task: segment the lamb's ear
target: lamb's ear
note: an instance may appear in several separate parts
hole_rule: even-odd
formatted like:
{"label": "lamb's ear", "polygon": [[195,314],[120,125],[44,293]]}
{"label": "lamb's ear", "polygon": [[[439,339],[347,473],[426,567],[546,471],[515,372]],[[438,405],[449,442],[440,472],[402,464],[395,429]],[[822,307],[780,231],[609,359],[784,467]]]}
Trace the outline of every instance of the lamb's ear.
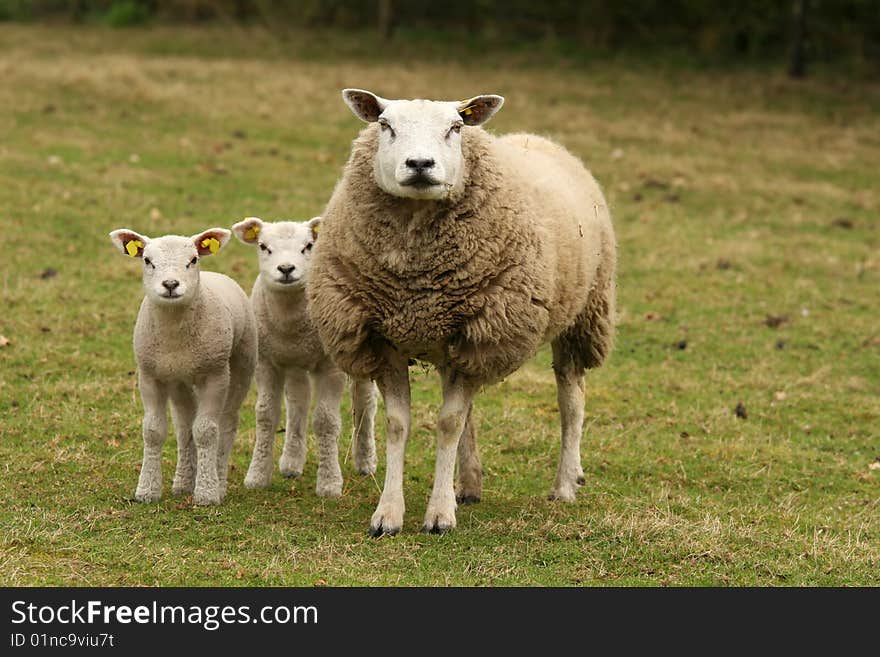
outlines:
{"label": "lamb's ear", "polygon": [[230,231],[222,228],[213,228],[193,236],[192,238],[200,256],[205,256],[215,254],[227,243],[231,236]]}
{"label": "lamb's ear", "polygon": [[316,216],[307,222],[307,226],[311,229],[312,238],[317,240],[319,230],[322,222],[322,217]]}
{"label": "lamb's ear", "polygon": [[357,117],[366,122],[375,122],[388,105],[389,101],[378,96],[368,91],[357,89],[343,89],[342,94],[343,100]]}
{"label": "lamb's ear", "polygon": [[109,234],[111,241],[125,254],[134,258],[141,258],[145,247],[151,239],[128,229],[118,229],[113,231]]}
{"label": "lamb's ear", "polygon": [[498,95],[484,94],[459,102],[457,110],[465,125],[472,126],[478,126],[487,122],[502,106],[504,102],[504,98]]}
{"label": "lamb's ear", "polygon": [[258,240],[258,236],[263,227],[263,221],[256,217],[250,217],[233,225],[231,230],[237,239],[246,244],[253,245],[257,244]]}

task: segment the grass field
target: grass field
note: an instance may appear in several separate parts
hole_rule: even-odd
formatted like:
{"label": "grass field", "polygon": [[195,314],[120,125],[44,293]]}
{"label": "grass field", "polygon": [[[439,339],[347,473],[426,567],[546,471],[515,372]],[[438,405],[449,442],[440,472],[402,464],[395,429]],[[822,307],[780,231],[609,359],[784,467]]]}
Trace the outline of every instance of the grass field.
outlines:
{"label": "grass field", "polygon": [[[312,37],[279,42],[258,33],[229,30],[108,30],[0,26],[0,336],[0,585],[151,585],[880,585],[880,86],[826,75],[795,83],[775,72],[686,68],[605,58],[571,63],[546,54],[404,44],[373,57],[371,43]],[[413,432],[407,453],[405,533],[391,539],[371,540],[366,532],[384,470],[384,440],[379,439],[380,469],[376,479],[358,476],[346,462],[344,496],[335,502],[316,498],[314,444],[303,480],[275,478],[269,491],[249,492],[242,485],[254,439],[253,390],[245,407],[225,504],[199,510],[169,494],[175,442],[166,442],[165,498],[152,506],[132,502],[142,450],[131,333],[141,294],[139,265],[114,252],[106,233],[123,225],[150,235],[230,225],[244,216],[305,219],[321,212],[360,126],[338,97],[344,86],[370,88],[387,97],[458,98],[482,92],[501,92],[508,101],[489,129],[549,134],[583,158],[607,191],[619,237],[619,332],[616,350],[607,366],[588,375],[587,418],[582,453],[587,482],[574,505],[546,502],[559,453],[558,416],[548,350],[477,399],[477,422],[485,473],[483,503],[458,509],[458,530],[442,537],[418,534],[432,479],[438,384],[434,374],[414,369]],[[255,254],[235,242],[205,266],[230,274],[249,290],[256,273]]]}

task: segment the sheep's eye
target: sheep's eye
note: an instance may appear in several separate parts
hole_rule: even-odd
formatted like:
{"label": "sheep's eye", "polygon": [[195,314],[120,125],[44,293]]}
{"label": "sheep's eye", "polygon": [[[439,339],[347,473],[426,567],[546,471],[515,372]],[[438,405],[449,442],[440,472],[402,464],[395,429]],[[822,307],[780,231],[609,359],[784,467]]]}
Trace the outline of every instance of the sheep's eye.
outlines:
{"label": "sheep's eye", "polygon": [[189,265],[195,265],[198,261],[198,257],[196,256],[194,256],[190,261]]}
{"label": "sheep's eye", "polygon": [[266,252],[270,252],[268,248],[263,242],[259,243],[259,247],[262,251]]}
{"label": "sheep's eye", "polygon": [[154,266],[150,258],[146,258],[146,256],[143,260],[145,265]]}
{"label": "sheep's eye", "polygon": [[460,133],[462,128],[462,124],[460,123],[456,123],[452,125],[447,134],[447,138],[448,137],[453,133],[458,134]]}
{"label": "sheep's eye", "polygon": [[313,247],[314,243],[314,241],[308,242],[301,252],[304,253],[307,251],[311,251]]}
{"label": "sheep's eye", "polygon": [[395,131],[391,127],[387,120],[380,118],[378,122],[382,131],[388,131],[391,137],[395,137]]}

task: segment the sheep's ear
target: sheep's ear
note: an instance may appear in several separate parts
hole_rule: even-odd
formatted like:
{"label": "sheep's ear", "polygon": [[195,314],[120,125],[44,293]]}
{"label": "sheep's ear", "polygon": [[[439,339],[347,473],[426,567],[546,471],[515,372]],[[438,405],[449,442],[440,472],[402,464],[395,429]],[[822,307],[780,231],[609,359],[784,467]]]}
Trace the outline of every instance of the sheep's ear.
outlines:
{"label": "sheep's ear", "polygon": [[246,244],[253,245],[257,244],[258,240],[258,236],[263,227],[263,221],[256,217],[250,217],[233,225],[231,230],[237,239]]}
{"label": "sheep's ear", "polygon": [[215,254],[227,243],[231,236],[230,231],[222,228],[213,228],[193,236],[192,238],[200,256],[205,256]]}
{"label": "sheep's ear", "polygon": [[375,122],[388,105],[389,101],[378,96],[368,91],[357,89],[343,89],[342,94],[343,100],[357,117],[366,122]]}
{"label": "sheep's ear", "polygon": [[487,122],[502,106],[504,102],[504,97],[497,95],[486,94],[480,95],[458,103],[457,110],[465,125],[472,126],[478,126]]}
{"label": "sheep's ear", "polygon": [[149,243],[150,239],[133,231],[126,229],[118,229],[113,231],[109,234],[111,241],[125,254],[134,258],[142,258],[145,246]]}
{"label": "sheep's ear", "polygon": [[307,226],[311,229],[312,238],[317,240],[319,230],[322,222],[322,217],[316,216],[307,222]]}

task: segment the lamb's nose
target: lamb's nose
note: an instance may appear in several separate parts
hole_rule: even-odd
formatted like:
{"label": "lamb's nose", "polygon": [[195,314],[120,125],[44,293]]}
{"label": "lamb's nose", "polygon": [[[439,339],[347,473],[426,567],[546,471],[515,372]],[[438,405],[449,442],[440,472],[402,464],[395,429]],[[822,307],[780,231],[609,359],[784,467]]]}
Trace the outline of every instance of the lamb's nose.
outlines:
{"label": "lamb's nose", "polygon": [[167,279],[162,282],[162,285],[170,292],[174,291],[180,284],[178,280],[174,279]]}
{"label": "lamb's nose", "polygon": [[277,268],[282,274],[286,276],[290,274],[291,272],[295,270],[295,265],[289,264],[282,265],[278,265]]}
{"label": "lamb's nose", "polygon": [[405,162],[406,166],[410,168],[418,171],[422,171],[433,168],[435,164],[434,159],[422,159],[408,158]]}

